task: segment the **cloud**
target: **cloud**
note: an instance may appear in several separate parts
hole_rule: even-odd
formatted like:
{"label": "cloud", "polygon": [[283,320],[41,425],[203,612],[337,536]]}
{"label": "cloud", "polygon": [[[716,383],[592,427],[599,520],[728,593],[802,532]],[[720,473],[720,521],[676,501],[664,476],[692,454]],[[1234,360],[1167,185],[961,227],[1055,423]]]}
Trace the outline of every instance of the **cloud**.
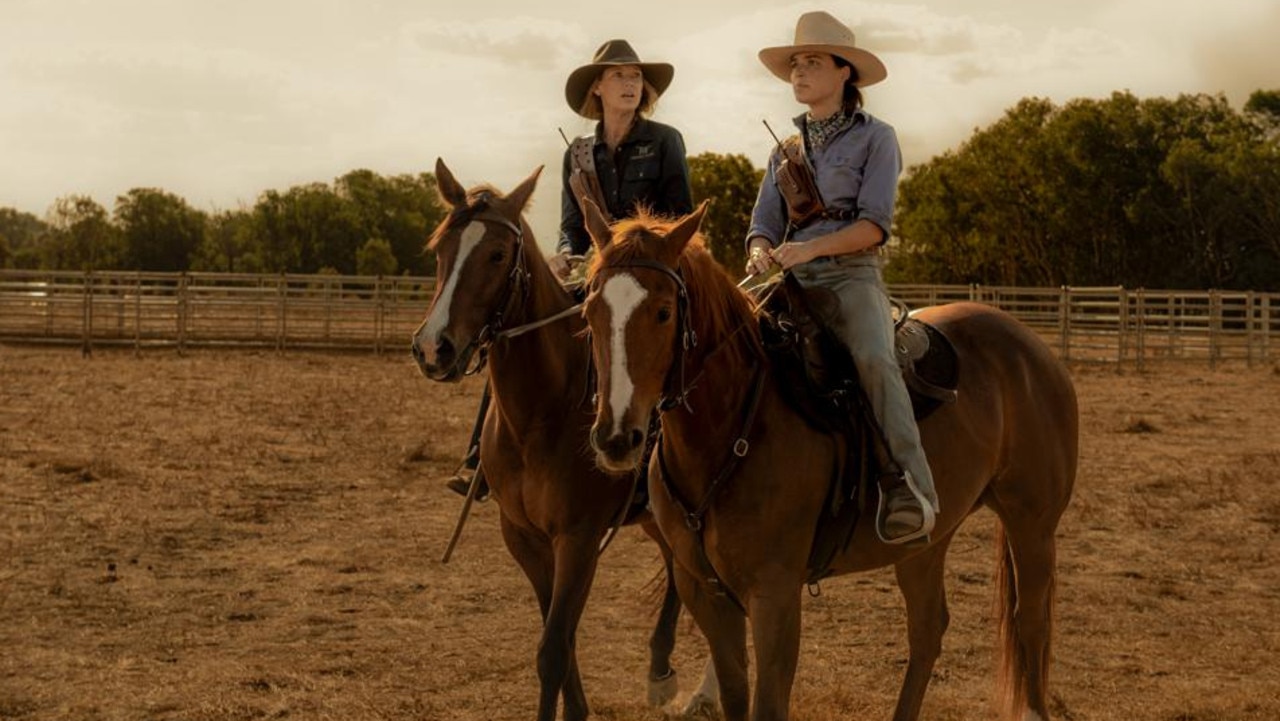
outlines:
{"label": "cloud", "polygon": [[441,52],[489,61],[512,67],[526,67],[538,70],[561,69],[572,61],[567,50],[578,44],[574,41],[581,36],[571,25],[528,17],[513,17],[502,20],[479,23],[463,22],[440,22],[422,23],[411,31],[423,49],[433,52]]}
{"label": "cloud", "polygon": [[1259,2],[1241,12],[1229,15],[1230,21],[1193,42],[1187,50],[1198,73],[1211,91],[1215,88],[1225,93],[1239,105],[1254,91],[1261,89],[1280,89],[1280,76],[1276,73],[1280,65],[1280,52],[1277,48],[1277,40],[1280,36],[1280,4]]}

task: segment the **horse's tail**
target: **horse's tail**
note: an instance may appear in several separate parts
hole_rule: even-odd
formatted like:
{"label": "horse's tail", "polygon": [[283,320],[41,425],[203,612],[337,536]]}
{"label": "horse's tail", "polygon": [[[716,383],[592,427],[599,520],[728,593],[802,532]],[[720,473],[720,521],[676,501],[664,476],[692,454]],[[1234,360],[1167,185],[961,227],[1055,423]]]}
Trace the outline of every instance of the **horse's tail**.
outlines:
{"label": "horse's tail", "polygon": [[[1002,522],[998,523],[995,536],[997,559],[995,575],[996,601],[995,613],[998,625],[998,667],[997,694],[1001,718],[1019,721],[1027,717],[1029,690],[1033,686],[1038,689],[1046,688],[1051,643],[1055,577],[1050,577],[1047,601],[1049,607],[1046,616],[1046,641],[1039,663],[1029,664],[1026,655],[1026,646],[1018,628],[1019,601],[1016,582],[1019,570]],[[1031,674],[1037,674],[1039,678],[1031,678]]]}

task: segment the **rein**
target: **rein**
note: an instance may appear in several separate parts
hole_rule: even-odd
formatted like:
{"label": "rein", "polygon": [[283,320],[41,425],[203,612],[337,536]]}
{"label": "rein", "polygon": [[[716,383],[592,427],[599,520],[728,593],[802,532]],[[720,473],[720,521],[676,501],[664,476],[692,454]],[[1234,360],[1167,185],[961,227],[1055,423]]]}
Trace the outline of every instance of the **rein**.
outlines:
{"label": "rein", "polygon": [[558,313],[543,319],[500,331],[494,334],[494,340],[505,340],[517,337],[526,333],[540,328],[576,314],[580,314],[583,304],[578,303]]}

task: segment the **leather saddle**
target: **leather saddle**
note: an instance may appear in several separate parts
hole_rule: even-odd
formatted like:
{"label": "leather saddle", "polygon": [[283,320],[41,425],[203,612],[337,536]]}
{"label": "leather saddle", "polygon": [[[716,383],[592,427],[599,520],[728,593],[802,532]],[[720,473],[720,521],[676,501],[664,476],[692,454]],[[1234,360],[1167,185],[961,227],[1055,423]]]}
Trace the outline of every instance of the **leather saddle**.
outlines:
{"label": "leather saddle", "polygon": [[[864,508],[874,508],[878,488],[874,480],[896,468],[861,387],[852,358],[845,348],[818,320],[832,315],[838,303],[831,291],[806,289],[787,273],[777,288],[770,284],[756,290],[757,297],[766,299],[758,317],[763,342],[786,400],[814,429],[835,435],[843,440],[842,462],[829,485],[828,512],[820,515],[809,560],[809,583],[814,583],[830,574],[830,562],[846,548]],[[951,342],[935,327],[908,316],[905,304],[896,303],[894,350],[910,395],[917,422],[956,399],[959,370],[957,355]]]}
{"label": "leather saddle", "polygon": [[[757,291],[757,298],[768,298],[758,318],[764,343],[790,401],[815,425],[825,428],[843,423],[853,406],[850,397],[859,391],[857,371],[847,350],[818,320],[833,315],[838,301],[830,290],[804,288],[788,274],[775,291],[770,283]],[[895,355],[910,395],[916,420],[922,420],[944,404],[956,401],[959,373],[958,357],[949,339],[936,327],[908,316],[906,305],[895,301]]]}

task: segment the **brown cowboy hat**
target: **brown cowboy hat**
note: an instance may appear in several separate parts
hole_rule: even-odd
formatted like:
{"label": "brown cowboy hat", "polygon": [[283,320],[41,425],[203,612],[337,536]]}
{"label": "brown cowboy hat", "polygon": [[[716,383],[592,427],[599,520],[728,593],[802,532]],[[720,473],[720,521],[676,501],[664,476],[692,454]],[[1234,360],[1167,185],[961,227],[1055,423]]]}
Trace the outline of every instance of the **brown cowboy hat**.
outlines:
{"label": "brown cowboy hat", "polygon": [[587,94],[603,69],[611,66],[634,65],[639,67],[645,80],[653,86],[659,97],[673,81],[674,67],[667,63],[645,63],[640,61],[637,55],[627,41],[619,39],[606,41],[596,52],[591,63],[578,68],[571,73],[566,83],[565,98],[572,110],[578,112],[586,99]]}
{"label": "brown cowboy hat", "polygon": [[818,11],[803,14],[797,21],[793,45],[764,48],[758,55],[762,63],[778,78],[790,83],[790,60],[796,53],[809,52],[826,53],[843,59],[851,64],[857,72],[856,87],[863,87],[878,83],[887,77],[887,70],[879,58],[871,53],[856,47],[853,31],[828,13]]}

